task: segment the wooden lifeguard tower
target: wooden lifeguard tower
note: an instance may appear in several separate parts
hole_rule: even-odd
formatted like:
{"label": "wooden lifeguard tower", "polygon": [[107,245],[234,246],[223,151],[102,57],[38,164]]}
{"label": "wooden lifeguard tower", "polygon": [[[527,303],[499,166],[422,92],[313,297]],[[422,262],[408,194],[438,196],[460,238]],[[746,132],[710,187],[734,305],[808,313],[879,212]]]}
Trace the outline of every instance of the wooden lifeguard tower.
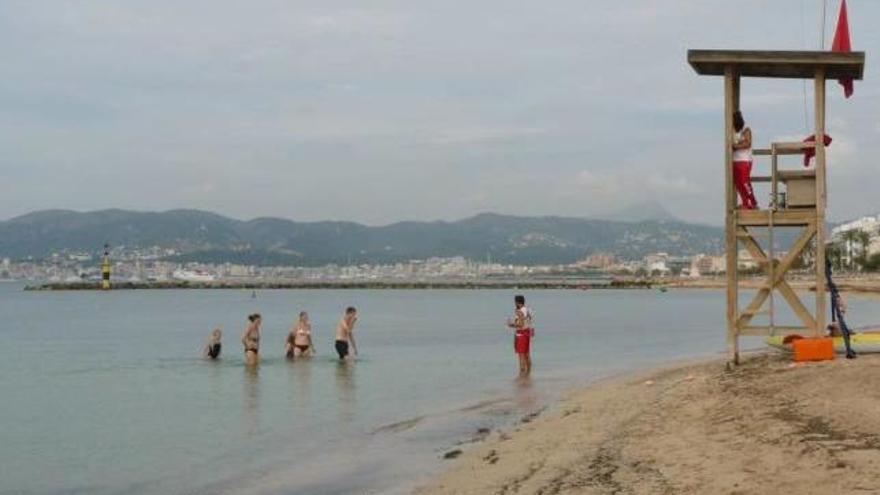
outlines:
{"label": "wooden lifeguard tower", "polygon": [[[739,336],[770,336],[776,332],[795,332],[808,335],[819,335],[824,331],[826,319],[825,291],[826,169],[825,136],[826,80],[843,78],[862,79],[865,52],[705,50],[688,50],[688,62],[699,75],[724,76],[724,115],[725,239],[727,286],[727,341],[729,362],[735,364],[739,362]],[[733,180],[732,143],[734,134],[733,113],[740,108],[740,82],[742,77],[813,79],[814,86],[815,143],[795,142],[773,142],[768,148],[752,150],[755,157],[765,156],[770,158],[770,175],[753,175],[752,182],[770,182],[770,201],[753,210],[738,210]],[[814,244],[815,310],[810,311],[786,280],[786,275],[798,258],[809,251]],[[740,242],[760,268],[765,278],[748,304],[742,310],[739,303],[740,280],[738,274]],[[775,324],[774,292],[778,292],[791,308],[803,326],[779,326]],[[815,167],[786,170],[779,168],[779,155],[801,155],[812,147],[815,152]],[[779,228],[799,228],[800,232],[783,257],[777,259],[774,250],[774,231]],[[768,314],[769,325],[751,325],[756,314]],[[764,233],[768,239],[766,251],[757,240]]]}

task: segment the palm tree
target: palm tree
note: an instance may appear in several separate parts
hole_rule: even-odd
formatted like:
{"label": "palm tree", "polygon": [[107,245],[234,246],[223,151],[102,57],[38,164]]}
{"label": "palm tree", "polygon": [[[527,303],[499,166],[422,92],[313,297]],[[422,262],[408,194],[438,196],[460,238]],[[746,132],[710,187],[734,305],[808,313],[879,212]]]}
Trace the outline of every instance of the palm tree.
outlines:
{"label": "palm tree", "polygon": [[844,252],[845,260],[847,268],[852,269],[853,265],[854,257],[853,248],[855,244],[857,237],[857,230],[846,230],[842,235],[844,246]]}
{"label": "palm tree", "polygon": [[835,271],[843,268],[843,255],[844,249],[840,242],[831,242],[826,247],[826,262],[831,264]]}
{"label": "palm tree", "polygon": [[855,239],[860,249],[857,259],[858,264],[860,269],[864,269],[864,266],[866,262],[868,253],[868,248],[871,239],[869,233],[863,230],[858,230],[855,235]]}

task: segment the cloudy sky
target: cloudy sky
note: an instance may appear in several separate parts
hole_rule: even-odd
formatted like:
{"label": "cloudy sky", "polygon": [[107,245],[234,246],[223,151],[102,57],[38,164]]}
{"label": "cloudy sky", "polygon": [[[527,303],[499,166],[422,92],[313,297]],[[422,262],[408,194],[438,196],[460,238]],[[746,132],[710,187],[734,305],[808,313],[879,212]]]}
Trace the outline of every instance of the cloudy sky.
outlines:
{"label": "cloudy sky", "polygon": [[[687,48],[814,49],[819,45],[821,0],[648,0],[523,2],[510,0],[427,1],[277,0],[77,0],[4,0],[0,12],[0,219],[44,208],[87,210],[113,207],[146,210],[199,207],[239,218],[277,216],[300,220],[347,219],[376,225],[406,219],[455,219],[486,211],[526,215],[595,216],[645,201],[659,201],[681,219],[715,224],[722,223],[722,80],[696,76],[685,61]],[[880,210],[880,64],[873,62],[880,46],[880,1],[849,0],[854,48],[867,51],[866,80],[857,84],[854,99],[845,102],[836,83],[829,83],[829,132],[836,139],[830,150],[830,217],[840,219]],[[744,82],[743,109],[760,146],[773,139],[806,137],[803,84],[799,81]],[[828,0],[828,46],[839,1]]]}

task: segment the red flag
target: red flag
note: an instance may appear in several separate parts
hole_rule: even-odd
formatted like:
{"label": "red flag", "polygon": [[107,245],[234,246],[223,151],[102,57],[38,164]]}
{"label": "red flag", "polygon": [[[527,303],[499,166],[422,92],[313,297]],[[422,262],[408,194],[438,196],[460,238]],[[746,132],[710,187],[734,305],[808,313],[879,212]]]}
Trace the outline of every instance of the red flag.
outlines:
{"label": "red flag", "polygon": [[[851,43],[846,4],[846,0],[842,0],[838,20],[832,45],[831,51],[836,52],[851,52]],[[853,94],[853,78],[842,78],[837,81],[843,86],[845,97],[848,98]]]}

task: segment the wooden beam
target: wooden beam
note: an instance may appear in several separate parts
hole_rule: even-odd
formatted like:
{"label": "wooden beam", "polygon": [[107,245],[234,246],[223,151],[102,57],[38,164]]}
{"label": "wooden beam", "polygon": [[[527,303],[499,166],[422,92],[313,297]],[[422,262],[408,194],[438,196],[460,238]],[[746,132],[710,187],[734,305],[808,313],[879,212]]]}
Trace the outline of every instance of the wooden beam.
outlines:
{"label": "wooden beam", "polygon": [[[785,273],[790,269],[794,262],[801,253],[806,248],[816,232],[816,223],[810,223],[795,240],[791,247],[775,268],[776,273],[772,284],[775,284],[784,278]],[[766,254],[758,243],[752,237],[741,237],[740,240],[755,260],[759,262],[770,262]],[[743,227],[738,227],[738,233],[748,233],[748,230]]]}
{"label": "wooden beam", "polygon": [[736,325],[738,334],[749,324],[752,319],[760,310],[760,309],[769,296],[771,292],[769,288],[766,287],[759,289],[748,305],[739,316]]}
{"label": "wooden beam", "polygon": [[816,327],[817,322],[803,304],[793,289],[786,283],[781,283],[776,287],[779,292],[788,303],[806,327],[812,329]]}
{"label": "wooden beam", "polygon": [[777,155],[802,155],[805,150],[814,148],[816,143],[808,142],[775,142],[771,144],[771,148],[763,149],[753,149],[753,155],[763,155],[768,156],[773,154],[772,149],[775,145]]}
{"label": "wooden beam", "polygon": [[[805,226],[817,221],[816,210],[809,208],[803,208],[801,209],[792,209],[780,210],[774,213],[773,222],[775,226]],[[770,222],[769,210],[741,210],[737,212],[737,222],[739,226],[760,227],[765,227],[769,226]]]}
{"label": "wooden beam", "polygon": [[826,223],[825,225],[826,195],[826,153],[824,141],[825,129],[825,100],[826,78],[825,69],[816,69],[814,94],[815,102],[815,124],[816,195],[816,218],[817,226],[815,264],[816,288],[816,319],[814,335],[818,336],[824,333],[826,317],[825,294],[826,289],[825,270],[826,257],[825,238]]}
{"label": "wooden beam", "polygon": [[738,311],[738,269],[737,250],[738,246],[736,234],[736,194],[734,189],[732,173],[732,147],[734,131],[733,126],[733,113],[738,109],[739,97],[739,76],[734,72],[734,67],[730,65],[724,69],[724,142],[725,148],[723,170],[725,186],[724,200],[725,204],[725,249],[727,282],[726,293],[726,305],[727,339],[728,362],[735,365],[739,363],[739,349],[736,323]]}
{"label": "wooden beam", "polygon": [[[737,318],[735,326],[738,333],[749,324],[753,316],[757,313],[771,293],[773,285],[769,280],[767,285],[759,289],[746,308],[741,314],[737,314]],[[769,274],[768,268],[771,261],[767,257],[763,250],[750,234],[746,228],[738,226],[737,231],[738,238],[742,241],[746,249],[750,254],[754,260],[760,263],[764,266],[764,271]]]}
{"label": "wooden beam", "polygon": [[[815,177],[815,170],[778,170],[777,175],[778,181],[785,182],[789,180],[795,180],[810,179]],[[772,178],[769,176],[751,176],[751,182],[770,182]]]}
{"label": "wooden beam", "polygon": [[725,75],[728,68],[733,68],[741,77],[760,77],[812,79],[816,69],[824,69],[828,78],[835,79],[848,76],[858,80],[863,76],[865,52],[795,51],[761,51],[739,50],[689,50],[687,56],[689,63],[699,75]]}
{"label": "wooden beam", "polygon": [[816,223],[811,223],[805,228],[779,263],[773,267],[774,260],[769,259],[759,244],[750,235],[742,236],[743,233],[748,234],[748,230],[741,226],[736,229],[745,247],[756,261],[761,263],[768,278],[767,284],[759,289],[747,307],[742,313],[737,315],[735,326],[738,333],[748,326],[753,317],[759,310],[774,289],[779,291],[802,321],[811,328],[815,326],[815,321],[806,309],[785,279],[785,275],[799,255],[806,249],[816,232]]}
{"label": "wooden beam", "polygon": [[741,329],[740,335],[747,336],[769,336],[776,333],[785,334],[797,332],[801,332],[806,333],[812,330],[811,328],[799,326],[750,326]]}

